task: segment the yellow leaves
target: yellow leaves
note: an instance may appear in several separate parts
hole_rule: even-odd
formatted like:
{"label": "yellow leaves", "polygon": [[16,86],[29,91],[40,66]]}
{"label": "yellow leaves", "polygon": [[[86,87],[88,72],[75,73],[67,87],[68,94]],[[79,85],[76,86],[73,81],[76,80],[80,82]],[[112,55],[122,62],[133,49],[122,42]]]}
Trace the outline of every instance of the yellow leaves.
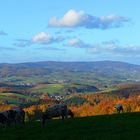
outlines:
{"label": "yellow leaves", "polygon": [[40,104],[38,105],[33,105],[29,107],[25,108],[24,109],[24,110],[26,114],[27,120],[31,120],[29,121],[33,120],[40,119],[42,115],[42,113],[52,104]]}
{"label": "yellow leaves", "polygon": [[18,106],[10,105],[0,105],[0,112],[1,112],[12,109],[17,107]]}
{"label": "yellow leaves", "polygon": [[108,96],[102,94],[98,95],[92,94],[93,95],[87,94],[89,95],[83,95],[83,99],[84,98],[89,102],[82,104],[84,105],[78,106],[71,106],[71,110],[74,112],[75,116],[82,116],[80,117],[87,116],[100,115],[107,114],[111,114],[116,113],[116,109],[114,108],[116,104],[122,104],[124,109],[124,112],[140,112],[140,95],[138,96],[126,98],[121,98],[123,99],[116,98],[114,99]]}
{"label": "yellow leaves", "polygon": [[76,117],[77,116],[82,116],[80,117],[89,116],[93,116],[94,114],[94,107],[87,103],[82,104],[84,105],[78,106],[71,106],[70,108]]}

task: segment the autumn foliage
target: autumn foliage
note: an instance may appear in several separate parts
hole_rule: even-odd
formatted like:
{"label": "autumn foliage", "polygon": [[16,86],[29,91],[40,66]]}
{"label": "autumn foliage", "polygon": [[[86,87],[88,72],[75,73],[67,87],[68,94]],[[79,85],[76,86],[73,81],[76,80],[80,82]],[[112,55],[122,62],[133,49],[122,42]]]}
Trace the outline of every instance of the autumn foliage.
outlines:
{"label": "autumn foliage", "polygon": [[75,116],[91,116],[98,115],[111,114],[116,113],[116,109],[114,108],[116,104],[122,104],[124,108],[124,112],[140,112],[140,95],[133,97],[118,99],[120,98],[113,98],[109,96],[106,99],[104,95],[83,95],[83,98],[87,99],[87,102],[81,105],[75,106],[76,105],[71,105],[70,107],[73,112],[74,112]]}
{"label": "autumn foliage", "polygon": [[[68,97],[64,103],[68,105],[68,106],[72,111],[76,117],[92,116],[96,115],[100,115],[117,113],[115,108],[114,108],[116,104],[122,104],[124,108],[124,112],[140,112],[140,93],[132,94],[126,96],[126,94],[114,93],[99,93],[95,94],[75,94]],[[41,118],[42,112],[44,112],[48,107],[53,105],[57,103],[54,99],[50,99],[47,94],[45,95],[43,95],[41,99],[42,103],[40,103],[26,107],[24,107],[24,111],[26,112],[26,120],[33,121],[31,120],[36,120]],[[17,106],[9,105],[4,104],[6,105],[1,104],[0,107],[0,111],[8,110],[13,108]]]}

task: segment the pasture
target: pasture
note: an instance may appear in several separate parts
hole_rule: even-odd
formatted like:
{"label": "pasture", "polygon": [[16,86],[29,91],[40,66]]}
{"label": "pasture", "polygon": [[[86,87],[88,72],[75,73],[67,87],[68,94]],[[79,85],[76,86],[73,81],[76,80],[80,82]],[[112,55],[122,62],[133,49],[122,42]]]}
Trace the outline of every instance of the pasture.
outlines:
{"label": "pasture", "polygon": [[37,99],[33,97],[29,97],[28,95],[13,93],[0,93],[0,101],[4,101],[4,100],[8,102],[10,104],[16,105],[23,104],[23,103],[28,101],[28,99],[31,101],[36,101]]}
{"label": "pasture", "polygon": [[51,93],[49,94],[58,93],[62,93],[63,91],[63,89],[64,85],[62,84],[41,84],[43,85],[39,85],[33,88],[32,91],[32,92],[36,92],[39,93],[37,92],[41,93],[39,92],[44,93]]}
{"label": "pasture", "polygon": [[111,115],[97,116],[80,118],[68,119],[63,122],[61,121],[63,120],[54,120],[51,122],[46,122],[44,128],[41,127],[40,122],[34,122],[26,123],[26,127],[16,126],[16,128],[9,128],[5,130],[1,130],[0,133],[0,140],[75,140],[105,140],[139,140],[140,138],[140,113],[127,113],[125,114],[117,114]]}

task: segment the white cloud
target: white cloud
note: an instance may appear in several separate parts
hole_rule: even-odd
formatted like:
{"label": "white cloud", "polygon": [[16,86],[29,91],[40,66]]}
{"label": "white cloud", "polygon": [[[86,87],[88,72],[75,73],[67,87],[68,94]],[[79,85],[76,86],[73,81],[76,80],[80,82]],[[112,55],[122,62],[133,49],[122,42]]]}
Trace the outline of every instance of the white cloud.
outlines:
{"label": "white cloud", "polygon": [[77,38],[74,38],[70,40],[69,39],[68,44],[70,46],[74,46],[78,45],[81,41]]}
{"label": "white cloud", "polygon": [[46,43],[44,44],[50,43],[53,39],[52,35],[48,33],[42,32],[41,32],[37,34],[32,38],[32,41],[35,43],[43,43],[41,44]]}
{"label": "white cloud", "polygon": [[129,20],[129,19],[122,16],[114,15],[113,14],[111,15],[99,17],[96,17],[86,13],[83,11],[79,11],[79,12],[75,10],[68,10],[70,11],[66,12],[62,18],[52,17],[49,21],[48,25],[52,27],[78,27],[93,28],[106,29],[111,28],[115,28],[123,26],[124,21],[125,22],[128,22]]}
{"label": "white cloud", "polygon": [[50,33],[41,32],[35,35],[30,39],[16,39],[16,43],[13,44],[18,47],[23,47],[30,46],[35,44],[46,45],[54,43],[62,42],[65,38],[63,36],[59,36],[61,35],[55,37],[50,34]]}
{"label": "white cloud", "polygon": [[78,38],[73,38],[69,40],[65,46],[73,47],[80,48],[89,48],[93,46],[91,45],[86,43],[80,39]]}
{"label": "white cloud", "polygon": [[67,44],[69,46],[80,48],[87,48],[92,47],[88,44],[87,44],[81,40],[77,38],[73,38],[69,40]]}
{"label": "white cloud", "polygon": [[48,44],[61,42],[65,39],[62,35],[61,37],[60,35],[55,37],[49,33],[41,32],[37,34],[32,38],[32,39],[33,44],[37,43],[40,44]]}
{"label": "white cloud", "polygon": [[79,26],[84,19],[82,19],[86,16],[85,15],[84,11],[76,12],[78,11],[73,10],[69,10],[61,19],[57,19],[57,17],[53,17],[49,20],[49,24],[50,26],[61,27],[62,26],[66,27],[70,27]]}

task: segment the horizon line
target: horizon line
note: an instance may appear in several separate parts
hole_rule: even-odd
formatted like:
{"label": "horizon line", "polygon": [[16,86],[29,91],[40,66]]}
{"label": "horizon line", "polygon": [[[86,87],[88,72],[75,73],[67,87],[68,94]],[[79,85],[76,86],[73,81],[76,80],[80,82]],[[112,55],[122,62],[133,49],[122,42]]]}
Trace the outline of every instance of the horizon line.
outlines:
{"label": "horizon line", "polygon": [[14,64],[12,65],[16,64],[20,64],[35,63],[40,63],[47,62],[51,62],[64,63],[62,62],[67,63],[90,63],[94,62],[92,63],[97,62],[112,62],[116,63],[114,62],[118,63],[116,62],[120,63],[124,63],[129,64],[136,65],[140,66],[140,64],[137,64],[129,62],[124,61],[110,60],[103,60],[91,61],[87,60],[89,61],[84,60],[86,61],[67,61],[63,60],[65,61],[59,60],[41,60],[39,61],[32,61],[18,62],[12,62],[14,63],[10,62],[0,62],[0,65],[5,64],[12,64],[10,65]]}

